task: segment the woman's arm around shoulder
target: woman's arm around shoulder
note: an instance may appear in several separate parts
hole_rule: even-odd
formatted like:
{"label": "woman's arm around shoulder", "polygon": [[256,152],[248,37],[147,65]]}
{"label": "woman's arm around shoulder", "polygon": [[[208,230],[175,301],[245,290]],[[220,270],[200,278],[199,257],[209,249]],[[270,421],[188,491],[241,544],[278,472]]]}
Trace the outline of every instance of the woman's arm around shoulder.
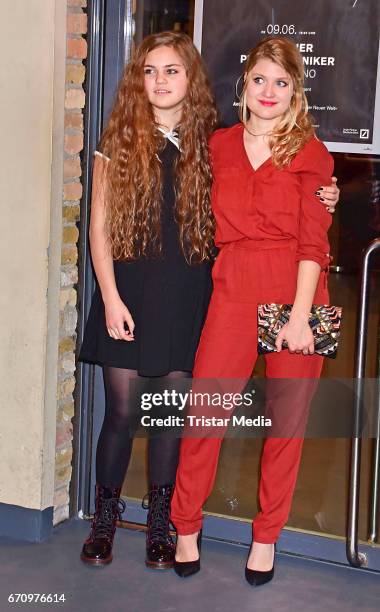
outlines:
{"label": "woman's arm around shoulder", "polygon": [[321,186],[330,183],[334,165],[334,160],[323,143],[314,136],[305,146],[294,159],[290,165],[290,170],[298,175],[300,184],[300,209],[297,260],[308,260],[317,262],[322,269],[326,269],[330,262],[329,245],[327,233],[332,221],[331,216],[316,198],[315,193]]}

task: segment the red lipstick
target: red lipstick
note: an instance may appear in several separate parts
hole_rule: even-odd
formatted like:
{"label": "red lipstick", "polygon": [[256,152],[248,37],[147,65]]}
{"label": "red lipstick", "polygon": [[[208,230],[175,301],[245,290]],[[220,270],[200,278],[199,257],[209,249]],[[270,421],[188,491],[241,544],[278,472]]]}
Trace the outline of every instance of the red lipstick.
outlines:
{"label": "red lipstick", "polygon": [[259,100],[260,103],[264,106],[271,107],[273,106],[278,103],[276,102],[272,102],[263,100]]}

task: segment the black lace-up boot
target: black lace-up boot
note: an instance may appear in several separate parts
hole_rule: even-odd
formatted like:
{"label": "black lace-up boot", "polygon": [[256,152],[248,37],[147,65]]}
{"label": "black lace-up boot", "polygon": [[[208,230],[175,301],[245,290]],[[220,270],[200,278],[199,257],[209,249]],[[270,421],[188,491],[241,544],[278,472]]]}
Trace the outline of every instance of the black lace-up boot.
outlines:
{"label": "black lace-up boot", "polygon": [[104,565],[112,562],[112,549],[114,537],[116,529],[116,520],[121,520],[121,515],[125,510],[125,502],[120,497],[121,487],[106,487],[96,483],[96,493],[95,512],[89,536],[83,546],[81,556],[82,561],[95,565]]}
{"label": "black lace-up boot", "polygon": [[[147,523],[148,530],[146,536],[146,565],[151,568],[156,569],[169,569],[173,567],[175,551],[175,545],[170,534],[169,527],[170,505],[171,500],[174,489],[174,484],[166,485],[159,485],[153,484],[148,493],[144,498],[143,505],[145,509],[149,508]],[[145,502],[148,497],[148,504]]]}

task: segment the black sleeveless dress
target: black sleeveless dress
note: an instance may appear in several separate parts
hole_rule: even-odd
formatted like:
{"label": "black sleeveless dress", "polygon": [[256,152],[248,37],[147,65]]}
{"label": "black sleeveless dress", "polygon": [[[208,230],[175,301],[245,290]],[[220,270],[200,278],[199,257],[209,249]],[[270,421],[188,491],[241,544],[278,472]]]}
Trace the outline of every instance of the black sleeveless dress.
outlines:
{"label": "black sleeveless dress", "polygon": [[205,262],[189,266],[184,257],[179,240],[179,229],[174,216],[175,203],[174,182],[174,162],[179,152],[175,144],[166,138],[166,145],[159,157],[163,165],[163,193],[162,228],[163,258],[144,258],[131,262],[114,261],[116,285],[121,298],[128,308],[135,323],[134,342],[111,339],[106,328],[104,306],[98,284],[95,290],[78,360],[97,364],[136,370],[143,376],[163,376],[172,371],[192,371],[197,347],[212,291],[211,262]]}

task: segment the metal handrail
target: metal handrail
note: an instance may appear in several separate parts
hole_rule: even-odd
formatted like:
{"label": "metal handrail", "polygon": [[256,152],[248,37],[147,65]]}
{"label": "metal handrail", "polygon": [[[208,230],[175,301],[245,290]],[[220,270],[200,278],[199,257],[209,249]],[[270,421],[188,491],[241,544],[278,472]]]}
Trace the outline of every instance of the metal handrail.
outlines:
{"label": "metal handrail", "polygon": [[367,555],[358,551],[358,524],[360,489],[361,441],[362,405],[364,386],[368,320],[369,290],[369,265],[372,254],[380,249],[380,238],[376,238],[364,251],[361,272],[361,283],[359,307],[359,317],[357,327],[355,363],[355,383],[356,389],[354,405],[354,434],[352,438],[351,455],[349,500],[347,533],[346,550],[347,559],[353,567],[360,567],[367,564]]}
{"label": "metal handrail", "polygon": [[380,325],[379,323],[378,332],[377,355],[377,399],[376,422],[376,437],[374,441],[374,444],[372,460],[372,485],[370,507],[370,516],[369,520],[370,526],[370,531],[368,541],[371,544],[376,543],[378,528],[379,489],[380,485]]}

